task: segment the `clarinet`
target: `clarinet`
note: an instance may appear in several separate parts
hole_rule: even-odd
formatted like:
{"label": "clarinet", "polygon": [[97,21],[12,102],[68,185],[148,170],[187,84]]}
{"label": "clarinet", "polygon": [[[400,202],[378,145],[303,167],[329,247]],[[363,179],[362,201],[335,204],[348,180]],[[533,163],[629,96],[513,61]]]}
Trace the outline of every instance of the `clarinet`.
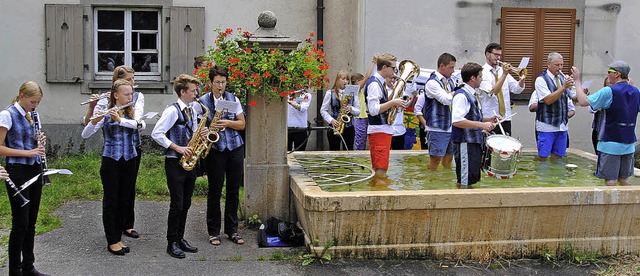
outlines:
{"label": "clarinet", "polygon": [[29,203],[29,200],[22,195],[17,187],[12,181],[10,178],[6,178],[5,180],[10,188],[14,191],[13,195],[10,195],[13,197],[18,196],[20,202],[20,206],[23,207],[28,203]]}
{"label": "clarinet", "polygon": [[[38,147],[39,146],[44,146],[44,144],[42,140],[41,139],[42,133],[40,125],[39,117],[37,112],[33,111],[32,113],[32,117],[34,122],[36,139]],[[41,156],[42,180],[42,184],[45,185],[49,185],[52,183],[51,182],[48,175],[45,175],[45,173],[48,169],[46,157],[46,148],[45,151],[45,155]]]}

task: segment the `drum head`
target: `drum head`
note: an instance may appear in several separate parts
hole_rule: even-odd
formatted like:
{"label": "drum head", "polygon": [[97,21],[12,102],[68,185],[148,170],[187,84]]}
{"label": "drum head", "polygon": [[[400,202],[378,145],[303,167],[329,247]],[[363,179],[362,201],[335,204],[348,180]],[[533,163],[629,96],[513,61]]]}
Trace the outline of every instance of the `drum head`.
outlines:
{"label": "drum head", "polygon": [[488,137],[486,142],[489,147],[498,151],[503,152],[518,152],[522,149],[522,144],[516,139],[512,137],[504,135],[493,135]]}

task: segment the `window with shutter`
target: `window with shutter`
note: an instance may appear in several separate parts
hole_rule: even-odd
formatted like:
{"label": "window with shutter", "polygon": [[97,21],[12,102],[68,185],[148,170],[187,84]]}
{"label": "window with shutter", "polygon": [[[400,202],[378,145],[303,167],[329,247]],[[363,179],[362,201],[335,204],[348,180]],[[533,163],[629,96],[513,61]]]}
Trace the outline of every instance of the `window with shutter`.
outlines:
{"label": "window with shutter", "polygon": [[[68,4],[45,4],[46,40],[46,69],[48,82],[82,82],[87,78],[86,88],[101,91],[110,88],[113,68],[123,64],[133,67],[135,71],[137,90],[154,93],[162,92],[173,93],[172,89],[166,90],[170,81],[176,76],[182,73],[193,73],[193,58],[204,51],[204,7],[172,7],[172,0],[149,0],[142,4],[132,5],[130,1],[120,0],[109,1],[107,6],[104,0],[82,0],[80,5]],[[92,34],[84,38],[83,34]]]}
{"label": "window with shutter", "polygon": [[[523,94],[530,94],[533,90],[534,79],[544,71],[547,65],[547,55],[551,52],[559,52],[564,58],[564,73],[568,74],[573,63],[576,14],[576,9],[521,8],[502,8],[501,21],[501,44],[503,48],[503,60],[516,66],[520,63],[521,57],[530,57],[530,61],[527,67],[528,72],[526,82],[526,88]],[[528,99],[529,95],[513,95],[513,99]]]}

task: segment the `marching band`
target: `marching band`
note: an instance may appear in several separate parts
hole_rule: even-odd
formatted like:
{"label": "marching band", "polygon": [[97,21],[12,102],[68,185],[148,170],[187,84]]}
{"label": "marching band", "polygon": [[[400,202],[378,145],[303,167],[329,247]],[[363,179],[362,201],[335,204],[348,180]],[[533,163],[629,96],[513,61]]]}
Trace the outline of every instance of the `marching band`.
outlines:
{"label": "marching band", "polygon": [[[392,181],[386,177],[393,135],[404,134],[403,112],[410,102],[426,136],[430,156],[429,169],[450,168],[455,158],[458,187],[465,188],[479,181],[480,168],[500,178],[513,177],[513,171],[491,171],[495,151],[511,152],[515,161],[522,146],[512,135],[511,120],[515,113],[511,108],[510,94],[521,94],[525,90],[526,68],[516,68],[502,60],[502,47],[492,42],[485,49],[485,64],[467,63],[462,67],[460,76],[454,75],[457,59],[451,53],[442,53],[437,60],[435,71],[426,76],[420,93],[412,93],[416,86],[404,86],[420,76],[420,67],[412,61],[398,62],[394,55],[387,53],[373,56],[372,69],[364,76],[355,73],[351,79],[357,93],[345,93],[351,75],[345,70],[339,70],[333,85],[322,100],[321,115],[332,130],[326,132],[331,150],[352,149],[363,150],[368,140],[375,185],[387,185]],[[199,96],[200,80],[184,74],[176,78],[173,86],[178,99],[166,108],[150,135],[165,151],[165,168],[170,197],[167,232],[167,253],[174,258],[184,258],[186,253],[199,251],[184,238],[185,224],[198,171],[208,174],[207,225],[210,245],[220,245],[222,234],[237,245],[245,243],[238,231],[239,190],[243,180],[244,141],[240,133],[245,128],[245,114],[240,99],[226,89],[228,78],[226,68],[214,66],[209,72],[211,92]],[[532,112],[536,112],[537,147],[539,159],[565,157],[568,140],[567,127],[574,100],[582,106],[590,106],[606,115],[598,117],[597,150],[602,153],[596,174],[608,185],[627,184],[632,169],[635,118],[640,108],[640,91],[628,83],[629,65],[620,60],[609,65],[608,79],[612,85],[588,96],[584,91],[578,69],[573,67],[569,76],[562,73],[563,57],[557,53],[549,53],[546,70],[536,77]],[[103,220],[108,252],[117,255],[129,253],[131,249],[122,242],[121,235],[137,238],[140,234],[133,228],[136,179],[140,165],[141,143],[140,132],[146,128],[145,120],[154,115],[144,115],[144,95],[134,90],[134,71],[126,66],[115,67],[112,89],[107,93],[93,96],[80,105],[88,105],[82,137],[87,138],[102,129],[104,141],[100,173],[103,187]],[[35,110],[44,96],[42,90],[35,82],[24,82],[12,104],[0,113],[0,155],[6,156],[6,167],[0,167],[0,178],[5,180],[11,204],[13,223],[9,240],[9,272],[39,274],[33,265],[33,247],[35,228],[45,177],[55,171],[47,168],[39,115]],[[296,114],[288,127],[307,129],[306,111],[310,104],[311,94],[301,91],[289,97],[289,114]],[[288,135],[296,141],[288,149],[306,148],[307,131],[299,131],[298,135]],[[222,188],[226,184],[225,212],[221,213],[220,201]],[[180,160],[194,156],[196,160],[188,168]],[[205,149],[194,149],[193,140],[205,143]],[[619,173],[611,173],[610,167],[620,167]],[[393,128],[398,124],[403,128],[400,132]]]}

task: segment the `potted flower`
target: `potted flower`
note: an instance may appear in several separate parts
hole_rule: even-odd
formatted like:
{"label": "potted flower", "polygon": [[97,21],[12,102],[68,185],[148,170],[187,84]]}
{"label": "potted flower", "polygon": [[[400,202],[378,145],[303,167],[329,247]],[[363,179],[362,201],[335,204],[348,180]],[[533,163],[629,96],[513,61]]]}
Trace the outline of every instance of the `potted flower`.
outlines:
{"label": "potted flower", "polygon": [[[208,66],[195,70],[194,74],[205,84],[209,84],[208,73],[209,68],[215,64],[226,68],[229,74],[227,87],[228,91],[234,92],[243,102],[248,94],[256,95],[261,93],[267,101],[286,98],[298,90],[310,88],[325,87],[330,80],[325,77],[329,68],[324,52],[312,43],[314,34],[310,33],[308,38],[303,42],[299,48],[289,53],[285,53],[278,49],[261,49],[257,43],[252,43],[247,40],[254,35],[238,27],[234,36],[234,29],[228,28],[224,30],[216,29],[217,35],[214,46],[209,46],[204,59],[208,62]],[[251,100],[247,105],[251,107],[259,104]],[[208,92],[208,86],[204,86],[203,92]],[[318,41],[317,45],[322,45],[322,41]]]}

